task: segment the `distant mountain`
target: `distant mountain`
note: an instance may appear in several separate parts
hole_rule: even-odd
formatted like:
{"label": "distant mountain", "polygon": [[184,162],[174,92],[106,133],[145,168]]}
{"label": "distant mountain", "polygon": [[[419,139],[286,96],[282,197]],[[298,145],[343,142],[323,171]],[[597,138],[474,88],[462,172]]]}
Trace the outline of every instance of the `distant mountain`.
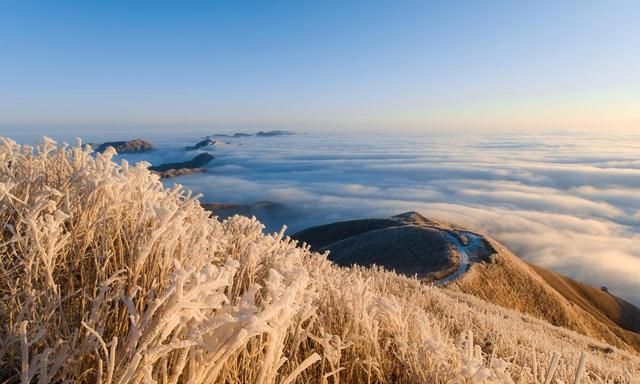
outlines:
{"label": "distant mountain", "polygon": [[117,153],[121,154],[126,153],[136,153],[147,152],[155,149],[153,145],[149,142],[145,140],[139,139],[136,139],[128,141],[120,141],[106,142],[99,145],[95,145],[89,144],[95,147],[95,152],[102,153],[109,147],[113,147]]}
{"label": "distant mountain", "polygon": [[282,136],[295,135],[295,133],[293,132],[282,130],[274,130],[270,131],[260,131],[254,135],[245,133],[236,133],[232,135],[226,134],[214,134],[207,137],[208,138],[212,137],[225,138],[230,138],[249,137],[253,136],[260,137],[269,137]]}
{"label": "distant mountain", "polygon": [[168,163],[149,167],[149,170],[159,174],[161,178],[168,178],[193,173],[202,172],[204,171],[203,167],[209,163],[215,157],[208,153],[201,153],[192,159],[187,161],[172,163]]}
{"label": "distant mountain", "polygon": [[449,289],[471,294],[496,304],[538,317],[558,326],[564,327],[604,341],[619,348],[640,351],[640,311],[637,307],[602,290],[581,283],[543,268],[526,263],[498,242],[488,237],[428,219],[414,212],[410,212],[389,218],[346,221],[310,228],[294,234],[292,238],[308,244],[316,251],[330,251],[329,259],[343,266],[358,265],[369,266],[375,264],[409,276],[416,276],[425,281],[445,286]]}
{"label": "distant mountain", "polygon": [[270,131],[266,131],[268,132],[261,131],[256,134],[257,137],[267,137],[280,136],[293,135],[293,133],[288,131],[280,130],[274,130]]}
{"label": "distant mountain", "polygon": [[233,138],[246,137],[250,137],[253,135],[249,134],[240,132],[232,135],[228,134],[215,134],[208,136],[207,137],[207,138],[214,137]]}
{"label": "distant mountain", "polygon": [[209,146],[217,146],[224,145],[224,143],[223,142],[207,138],[203,140],[202,140],[194,145],[185,147],[185,150],[190,151],[196,150],[208,147]]}

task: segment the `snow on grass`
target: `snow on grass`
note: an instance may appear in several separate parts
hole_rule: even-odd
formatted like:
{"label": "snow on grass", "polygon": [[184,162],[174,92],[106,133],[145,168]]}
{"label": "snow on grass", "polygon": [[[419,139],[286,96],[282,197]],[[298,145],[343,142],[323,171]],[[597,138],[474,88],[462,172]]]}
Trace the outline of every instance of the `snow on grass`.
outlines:
{"label": "snow on grass", "polygon": [[262,225],[254,218],[235,216],[221,223],[200,207],[197,197],[177,186],[167,190],[144,164],[113,163],[114,150],[94,155],[88,147],[59,145],[48,139],[36,147],[22,146],[3,138],[0,147],[0,364],[0,382],[175,383],[339,383],[513,383],[572,382],[579,377],[582,383],[637,383],[640,358],[615,349],[609,354],[589,351],[596,341],[462,294],[435,287],[376,268],[340,268],[279,233],[264,235]]}

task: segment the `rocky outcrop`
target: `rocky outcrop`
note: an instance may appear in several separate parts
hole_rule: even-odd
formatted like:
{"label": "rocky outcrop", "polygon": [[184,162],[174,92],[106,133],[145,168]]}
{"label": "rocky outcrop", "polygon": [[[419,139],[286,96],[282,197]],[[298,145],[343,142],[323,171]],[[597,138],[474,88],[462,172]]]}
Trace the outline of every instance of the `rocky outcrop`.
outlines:
{"label": "rocky outcrop", "polygon": [[95,146],[95,152],[101,153],[105,151],[108,147],[113,147],[117,153],[121,154],[128,153],[136,153],[147,152],[153,150],[154,146],[149,142],[145,140],[139,139],[135,139],[128,141],[120,141],[106,142]]}
{"label": "rocky outcrop", "polygon": [[167,178],[189,174],[204,172],[204,167],[215,157],[207,153],[202,153],[188,161],[172,163],[168,163],[156,166],[149,167],[150,170],[160,175],[161,178]]}

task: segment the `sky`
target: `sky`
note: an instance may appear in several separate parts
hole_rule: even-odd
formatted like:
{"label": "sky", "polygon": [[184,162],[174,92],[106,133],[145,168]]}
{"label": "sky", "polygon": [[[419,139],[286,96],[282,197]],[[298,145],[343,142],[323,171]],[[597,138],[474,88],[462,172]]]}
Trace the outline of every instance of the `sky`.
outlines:
{"label": "sky", "polygon": [[89,132],[146,128],[156,130],[227,128],[232,129],[292,128],[314,131],[478,131],[587,130],[603,132],[639,129],[640,117],[640,1],[442,1],[278,1],[260,2],[238,1],[1,1],[0,6],[0,133],[57,130]]}

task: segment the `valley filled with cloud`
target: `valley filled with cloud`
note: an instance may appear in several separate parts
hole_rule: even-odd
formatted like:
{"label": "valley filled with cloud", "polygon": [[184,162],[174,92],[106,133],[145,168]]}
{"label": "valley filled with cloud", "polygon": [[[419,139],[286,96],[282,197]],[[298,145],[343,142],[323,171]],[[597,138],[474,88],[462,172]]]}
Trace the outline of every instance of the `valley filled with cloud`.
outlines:
{"label": "valley filled with cloud", "polygon": [[[636,304],[640,303],[640,196],[640,136],[611,136],[579,134],[474,136],[457,134],[453,135],[375,136],[353,135],[298,135],[267,138],[225,139],[226,144],[208,149],[217,158],[209,164],[207,172],[168,180],[166,184],[178,183],[204,195],[201,201],[249,204],[261,201],[280,203],[272,209],[255,212],[270,231],[276,231],[286,223],[288,234],[318,224],[365,217],[384,217],[410,210],[418,211],[426,216],[464,226],[493,236],[526,260],[596,286],[603,286]],[[125,156],[130,161],[147,160],[153,163],[186,159],[194,154],[181,150],[188,142],[168,139],[158,152]]]}

